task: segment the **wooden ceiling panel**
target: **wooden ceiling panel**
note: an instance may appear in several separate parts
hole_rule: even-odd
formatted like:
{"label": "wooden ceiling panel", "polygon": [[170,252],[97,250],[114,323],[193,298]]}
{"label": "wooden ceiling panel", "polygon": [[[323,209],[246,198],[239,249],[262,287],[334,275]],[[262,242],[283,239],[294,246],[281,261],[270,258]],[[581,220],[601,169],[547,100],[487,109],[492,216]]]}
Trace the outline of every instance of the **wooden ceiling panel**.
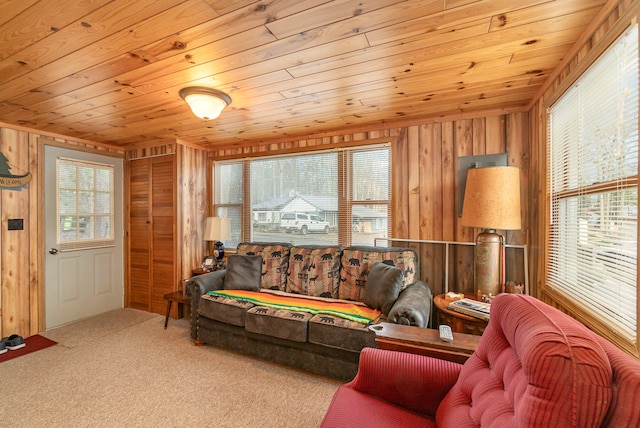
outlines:
{"label": "wooden ceiling panel", "polygon": [[[136,0],[6,0],[0,6],[0,121],[122,147],[180,140],[210,149],[364,128],[476,111],[515,111],[527,105],[603,6],[606,0],[360,0],[157,0],[149,3]],[[226,91],[234,101],[217,120],[206,122],[195,117],[177,94],[185,86],[207,86]]]}

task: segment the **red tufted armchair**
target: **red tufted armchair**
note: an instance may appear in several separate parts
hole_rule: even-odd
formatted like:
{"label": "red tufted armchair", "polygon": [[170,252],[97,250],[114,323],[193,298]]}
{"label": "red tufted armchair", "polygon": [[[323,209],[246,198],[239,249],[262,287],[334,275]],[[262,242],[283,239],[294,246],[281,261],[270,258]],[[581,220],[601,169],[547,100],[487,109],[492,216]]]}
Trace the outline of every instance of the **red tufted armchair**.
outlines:
{"label": "red tufted armchair", "polygon": [[529,296],[502,294],[492,304],[491,319],[475,352],[464,365],[412,354],[365,348],[361,354],[358,375],[349,383],[341,386],[336,393],[322,423],[323,427],[547,427],[577,428],[598,427],[640,427],[640,363],[565,314]]}

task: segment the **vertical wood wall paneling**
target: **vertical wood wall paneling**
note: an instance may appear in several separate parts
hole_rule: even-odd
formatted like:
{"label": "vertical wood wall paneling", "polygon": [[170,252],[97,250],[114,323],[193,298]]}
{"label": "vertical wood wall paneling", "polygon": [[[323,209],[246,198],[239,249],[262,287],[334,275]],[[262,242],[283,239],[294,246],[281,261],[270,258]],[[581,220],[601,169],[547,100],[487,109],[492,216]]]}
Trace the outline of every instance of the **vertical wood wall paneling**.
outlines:
{"label": "vertical wood wall paneling", "polygon": [[409,192],[409,179],[408,174],[404,172],[409,170],[408,163],[408,132],[404,128],[393,143],[392,148],[392,215],[393,219],[392,230],[392,237],[409,239],[409,211],[410,209],[408,196]]}
{"label": "vertical wood wall paneling", "polygon": [[[28,187],[19,191],[6,189],[0,190],[0,206],[2,210],[0,229],[0,241],[2,246],[1,267],[2,315],[2,334],[6,335],[15,333],[26,334],[30,332],[30,306],[29,257],[30,252],[29,229],[29,195],[32,190]],[[5,128],[0,131],[0,152],[7,158],[12,174],[23,174],[29,171],[29,154],[28,133],[23,131],[17,131]],[[24,230],[8,230],[8,219],[23,219]]]}
{"label": "vertical wood wall paneling", "polygon": [[[453,172],[455,185],[452,190],[456,198],[455,211],[449,214],[456,219],[454,241],[473,242],[478,233],[477,230],[462,225],[458,216],[458,193],[460,186],[458,176],[459,163],[458,160],[460,156],[467,156],[485,154],[484,142],[478,142],[474,145],[473,119],[462,119],[455,122],[454,129],[454,153],[455,159],[454,163],[455,167]],[[450,276],[455,282],[450,285],[450,290],[461,292],[472,292],[474,287],[473,282],[473,251],[470,247],[456,246],[452,248],[451,256],[453,263],[453,270],[450,270]],[[474,152],[475,148],[479,152]]]}
{"label": "vertical wood wall paneling", "polygon": [[[508,165],[520,168],[520,194],[522,227],[518,230],[507,231],[505,235],[505,243],[510,244],[516,243],[521,244],[528,243],[529,230],[527,221],[530,203],[528,185],[530,174],[530,143],[528,130],[529,126],[528,114],[524,113],[518,113],[509,116],[507,120],[506,133],[506,145],[505,149],[509,156]],[[506,265],[506,280],[520,283],[524,283],[524,251],[516,249],[510,249],[506,251],[505,259]],[[512,141],[521,141],[523,144],[513,144]]]}
{"label": "vertical wood wall paneling", "polygon": [[181,259],[180,280],[191,278],[192,269],[200,266],[201,262],[207,251],[207,244],[204,240],[205,219],[209,214],[210,192],[209,185],[211,174],[209,166],[208,152],[181,145],[179,149],[178,182],[178,214],[177,218],[178,228],[178,253]]}
{"label": "vertical wood wall paneling", "polygon": [[39,135],[29,134],[29,170],[32,174],[32,179],[29,185],[29,217],[24,219],[29,225],[29,234],[28,238],[30,245],[28,258],[29,266],[29,335],[33,335],[45,330],[45,292],[43,283],[40,279],[40,273],[44,274],[44,269],[39,269],[44,263],[44,209],[40,209],[44,199],[44,169],[37,166],[45,164],[39,160],[44,158],[44,147],[40,142]]}
{"label": "vertical wood wall paneling", "polygon": [[[454,153],[454,123],[450,121],[441,123],[441,147],[442,159],[440,163],[442,166],[441,177],[442,175],[442,186],[441,190],[443,203],[442,202],[442,211],[435,213],[442,218],[442,240],[449,241],[455,240],[455,229],[458,221],[457,210],[458,205],[457,182],[457,159]],[[455,266],[454,259],[450,250],[449,252],[449,272],[454,272]],[[450,275],[449,280],[447,285],[450,290],[455,290],[455,275]],[[441,282],[439,287],[432,289],[436,295],[445,291],[445,282]],[[433,230],[429,234],[437,237],[437,231]],[[434,140],[433,144],[438,144],[438,140]],[[434,158],[435,165],[437,165],[438,160]]]}
{"label": "vertical wood wall paneling", "polygon": [[419,143],[420,139],[419,126],[412,126],[408,128],[407,138],[408,137],[407,151],[408,161],[408,167],[405,171],[408,175],[408,203],[410,208],[408,211],[408,232],[409,236],[418,237],[420,236],[421,217],[420,210],[421,188],[421,182],[420,177],[425,175],[426,171],[420,168],[420,156]]}

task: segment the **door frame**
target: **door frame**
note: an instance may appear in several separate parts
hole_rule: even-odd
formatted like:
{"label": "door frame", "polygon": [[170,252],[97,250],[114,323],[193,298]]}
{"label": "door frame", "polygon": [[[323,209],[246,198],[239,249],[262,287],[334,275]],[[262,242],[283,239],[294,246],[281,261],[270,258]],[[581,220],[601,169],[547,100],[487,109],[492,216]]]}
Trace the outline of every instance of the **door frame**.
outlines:
{"label": "door frame", "polygon": [[[125,165],[125,152],[114,147],[95,145],[91,146],[80,143],[76,145],[70,144],[64,141],[56,140],[52,137],[37,135],[37,178],[36,183],[31,182],[30,186],[36,185],[37,201],[38,206],[37,221],[37,286],[30,294],[30,302],[31,312],[37,315],[37,320],[30,320],[32,334],[44,331],[46,327],[46,316],[45,261],[46,254],[45,239],[45,194],[44,190],[45,168],[45,146],[51,146],[64,149],[123,159],[123,180]],[[123,183],[119,183],[122,187],[122,222],[123,226],[126,207],[126,189]],[[123,252],[122,256],[123,270],[123,287],[126,291],[126,279],[124,269],[126,261],[123,235]]]}

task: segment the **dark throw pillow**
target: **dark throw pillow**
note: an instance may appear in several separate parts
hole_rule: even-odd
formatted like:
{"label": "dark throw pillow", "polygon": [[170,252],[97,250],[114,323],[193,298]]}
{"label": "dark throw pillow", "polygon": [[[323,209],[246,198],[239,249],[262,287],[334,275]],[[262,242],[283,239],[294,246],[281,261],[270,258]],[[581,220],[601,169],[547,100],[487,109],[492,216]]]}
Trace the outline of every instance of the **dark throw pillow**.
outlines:
{"label": "dark throw pillow", "polygon": [[258,255],[230,255],[227,259],[227,265],[226,276],[224,282],[224,289],[231,290],[241,290],[256,291],[260,290],[260,285],[262,270],[262,256]]}
{"label": "dark throw pillow", "polygon": [[364,289],[364,295],[363,302],[371,308],[381,310],[383,314],[387,315],[398,297],[403,284],[403,274],[402,269],[379,262],[375,262],[372,266],[367,277]]}

